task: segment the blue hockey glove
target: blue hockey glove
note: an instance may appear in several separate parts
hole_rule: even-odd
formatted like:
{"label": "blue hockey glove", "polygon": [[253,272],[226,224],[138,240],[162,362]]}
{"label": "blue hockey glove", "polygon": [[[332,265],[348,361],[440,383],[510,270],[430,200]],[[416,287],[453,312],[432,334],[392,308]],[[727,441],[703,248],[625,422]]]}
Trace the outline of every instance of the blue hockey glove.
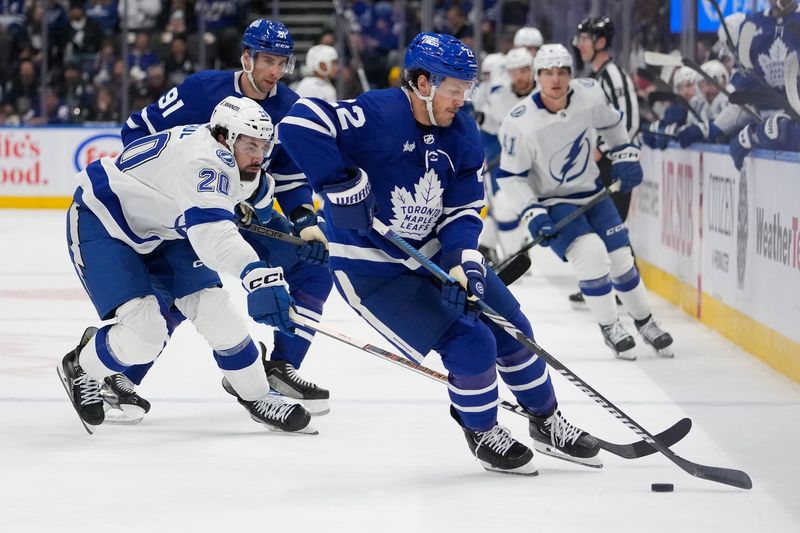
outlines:
{"label": "blue hockey glove", "polygon": [[660,138],[662,136],[656,134],[661,132],[661,121],[656,120],[643,127],[642,132],[642,140],[643,144],[651,148],[655,149],[659,148]]}
{"label": "blue hockey glove", "polygon": [[245,225],[249,225],[255,221],[265,224],[270,221],[274,212],[274,192],[275,182],[271,175],[263,172],[259,187],[247,202],[242,202],[237,206],[241,215],[240,219]]}
{"label": "blue hockey glove", "polygon": [[608,156],[612,163],[611,177],[613,181],[619,180],[621,185],[620,192],[628,192],[641,183],[643,178],[643,171],[639,162],[640,152],[639,148],[631,144],[623,144],[609,151]]}
{"label": "blue hockey glove", "polygon": [[676,124],[684,125],[688,117],[688,111],[684,107],[677,104],[671,104],[665,111],[661,122],[665,125]]}
{"label": "blue hockey glove", "polygon": [[312,264],[321,265],[327,264],[329,260],[328,242],[324,232],[324,220],[313,211],[306,206],[300,206],[292,211],[290,218],[293,224],[293,232],[307,242],[302,246],[298,247],[298,255],[301,260]]}
{"label": "blue hockey glove", "polygon": [[442,298],[445,303],[464,313],[473,320],[477,318],[479,312],[473,306],[467,306],[468,301],[476,301],[485,297],[486,279],[486,265],[485,258],[478,250],[464,249],[459,252],[456,252],[443,260],[444,264],[456,264],[449,269],[449,275],[456,280],[458,284],[443,284],[442,291]]}
{"label": "blue hockey glove", "polygon": [[753,147],[753,142],[752,125],[748,125],[743,128],[740,131],[729,143],[729,152],[733,160],[735,167],[739,170],[743,169],[744,160]]}
{"label": "blue hockey glove", "polygon": [[285,334],[294,335],[294,327],[289,316],[289,310],[294,302],[288,291],[288,285],[284,279],[283,270],[279,267],[269,267],[265,261],[259,261],[247,265],[240,276],[244,287],[247,292],[248,312],[253,319],[257,322],[275,327]]}
{"label": "blue hockey glove", "polygon": [[549,246],[550,237],[554,236],[557,232],[555,228],[555,224],[545,209],[541,208],[534,208],[526,212],[521,219],[522,224],[527,222],[529,232],[533,238],[544,237],[539,244],[543,246]]}
{"label": "blue hockey glove", "polygon": [[788,144],[791,126],[791,119],[782,111],[767,118],[758,125],[755,135],[753,146],[774,150],[786,149]]}
{"label": "blue hockey glove", "polygon": [[376,205],[376,201],[372,193],[368,175],[360,168],[349,168],[348,173],[352,179],[341,184],[326,186],[323,190],[330,205],[332,223],[343,228],[357,230],[360,235],[366,235],[371,228]]}
{"label": "blue hockey glove", "polygon": [[677,135],[677,140],[683,148],[695,143],[707,140],[712,141],[723,133],[715,123],[703,123],[688,125],[678,130]]}

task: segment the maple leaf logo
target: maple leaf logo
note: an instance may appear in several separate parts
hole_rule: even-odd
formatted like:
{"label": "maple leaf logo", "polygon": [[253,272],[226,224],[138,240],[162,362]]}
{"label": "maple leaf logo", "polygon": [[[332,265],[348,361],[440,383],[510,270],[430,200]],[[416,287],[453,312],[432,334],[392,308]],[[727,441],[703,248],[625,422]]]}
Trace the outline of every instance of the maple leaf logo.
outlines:
{"label": "maple leaf logo", "polygon": [[770,47],[768,56],[765,54],[759,54],[758,59],[759,64],[764,74],[764,78],[771,87],[782,87],[784,83],[784,72],[786,59],[789,51],[781,38],[777,38]]}
{"label": "maple leaf logo", "polygon": [[419,181],[415,184],[413,194],[404,187],[395,186],[391,194],[393,216],[390,223],[394,232],[403,237],[421,239],[427,236],[434,227],[442,212],[442,197],[443,191],[438,175],[434,169],[429,169]]}

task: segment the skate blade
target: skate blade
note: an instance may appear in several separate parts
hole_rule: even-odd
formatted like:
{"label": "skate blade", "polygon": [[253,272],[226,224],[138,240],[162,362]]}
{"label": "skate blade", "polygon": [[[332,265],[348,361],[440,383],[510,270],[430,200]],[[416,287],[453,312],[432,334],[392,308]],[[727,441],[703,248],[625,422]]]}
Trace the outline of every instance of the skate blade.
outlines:
{"label": "skate blade", "polygon": [[324,399],[320,400],[310,400],[303,399],[301,402],[305,409],[313,416],[324,416],[330,412],[330,407],[328,401]]}
{"label": "skate blade", "polygon": [[658,357],[669,359],[674,358],[675,355],[673,350],[671,346],[667,346],[667,347],[660,349],[654,349]]}
{"label": "skate blade", "polygon": [[599,469],[604,467],[602,461],[598,455],[593,457],[585,458],[577,457],[565,454],[560,451],[551,445],[534,440],[534,447],[539,453],[569,462],[580,465]]}
{"label": "skate blade", "polygon": [[141,407],[131,406],[122,409],[105,405],[109,408],[106,411],[106,417],[104,423],[119,425],[134,425],[142,422],[145,414],[145,412]]}
{"label": "skate blade", "polygon": [[505,474],[519,475],[534,476],[538,476],[538,471],[533,460],[526,464],[513,469],[502,469],[495,467],[488,463],[479,459],[477,460],[485,470]]}
{"label": "skate blade", "polygon": [[310,425],[298,430],[294,431],[287,431],[277,427],[261,422],[259,422],[263,425],[270,431],[272,432],[290,435],[318,435],[319,433],[317,429]]}
{"label": "skate blade", "polygon": [[621,360],[630,361],[636,361],[637,357],[632,348],[628,350],[622,352],[618,352],[612,348],[610,348],[614,357]]}
{"label": "skate blade", "polygon": [[94,432],[85,421],[81,418],[78,408],[74,402],[70,390],[70,388],[60,366],[56,366],[56,370],[59,377],[62,385],[75,412],[78,418],[85,429],[91,436]]}

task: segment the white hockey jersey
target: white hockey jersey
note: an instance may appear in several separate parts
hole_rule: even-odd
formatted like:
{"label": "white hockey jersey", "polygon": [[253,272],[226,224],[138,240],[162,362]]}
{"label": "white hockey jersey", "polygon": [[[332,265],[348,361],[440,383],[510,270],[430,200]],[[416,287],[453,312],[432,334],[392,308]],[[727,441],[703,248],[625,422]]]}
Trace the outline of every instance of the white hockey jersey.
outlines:
{"label": "white hockey jersey", "polygon": [[540,92],[536,91],[508,114],[501,124],[499,135],[502,146],[498,184],[513,202],[518,213],[534,208],[539,208],[560,203],[584,204],[601,191],[602,185],[599,180],[599,171],[593,157],[597,135],[601,135],[611,148],[630,142],[622,113],[609,104],[598,83],[591,79],[574,79],[570,82],[567,107],[555,113],[549,111],[542,102]]}
{"label": "white hockey jersey", "polygon": [[328,81],[315,76],[307,76],[299,81],[294,88],[295,92],[301,97],[309,98],[310,97],[319,98],[329,102],[335,102],[337,98],[335,87]]}
{"label": "white hockey jersey", "polygon": [[[81,189],[76,196],[77,201],[92,211],[100,220],[111,236],[125,242],[141,255],[151,252],[163,241],[189,237],[201,260],[214,270],[225,270],[238,275],[247,263],[259,260],[251,247],[239,236],[233,221],[236,204],[250,197],[259,183],[258,179],[246,182],[240,180],[239,169],[232,153],[213,138],[207,125],[180,126],[139,139],[128,145],[116,159],[106,157],[92,163],[78,175]],[[190,230],[201,227],[204,239],[193,239]],[[235,234],[240,239],[225,243],[224,235]],[[211,222],[227,222],[218,225]]]}
{"label": "white hockey jersey", "polygon": [[481,129],[486,132],[493,135],[497,135],[502,121],[511,109],[525,99],[529,95],[517,95],[509,84],[505,84],[495,88],[488,94],[485,105],[483,109],[485,117]]}

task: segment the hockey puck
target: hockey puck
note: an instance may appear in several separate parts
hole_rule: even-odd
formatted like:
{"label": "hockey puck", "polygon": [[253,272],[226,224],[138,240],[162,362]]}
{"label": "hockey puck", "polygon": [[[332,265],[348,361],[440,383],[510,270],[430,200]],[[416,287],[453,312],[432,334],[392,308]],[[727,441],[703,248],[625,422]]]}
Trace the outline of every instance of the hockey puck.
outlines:
{"label": "hockey puck", "polygon": [[674,488],[674,485],[670,483],[652,483],[651,486],[651,491],[656,492],[673,492]]}

